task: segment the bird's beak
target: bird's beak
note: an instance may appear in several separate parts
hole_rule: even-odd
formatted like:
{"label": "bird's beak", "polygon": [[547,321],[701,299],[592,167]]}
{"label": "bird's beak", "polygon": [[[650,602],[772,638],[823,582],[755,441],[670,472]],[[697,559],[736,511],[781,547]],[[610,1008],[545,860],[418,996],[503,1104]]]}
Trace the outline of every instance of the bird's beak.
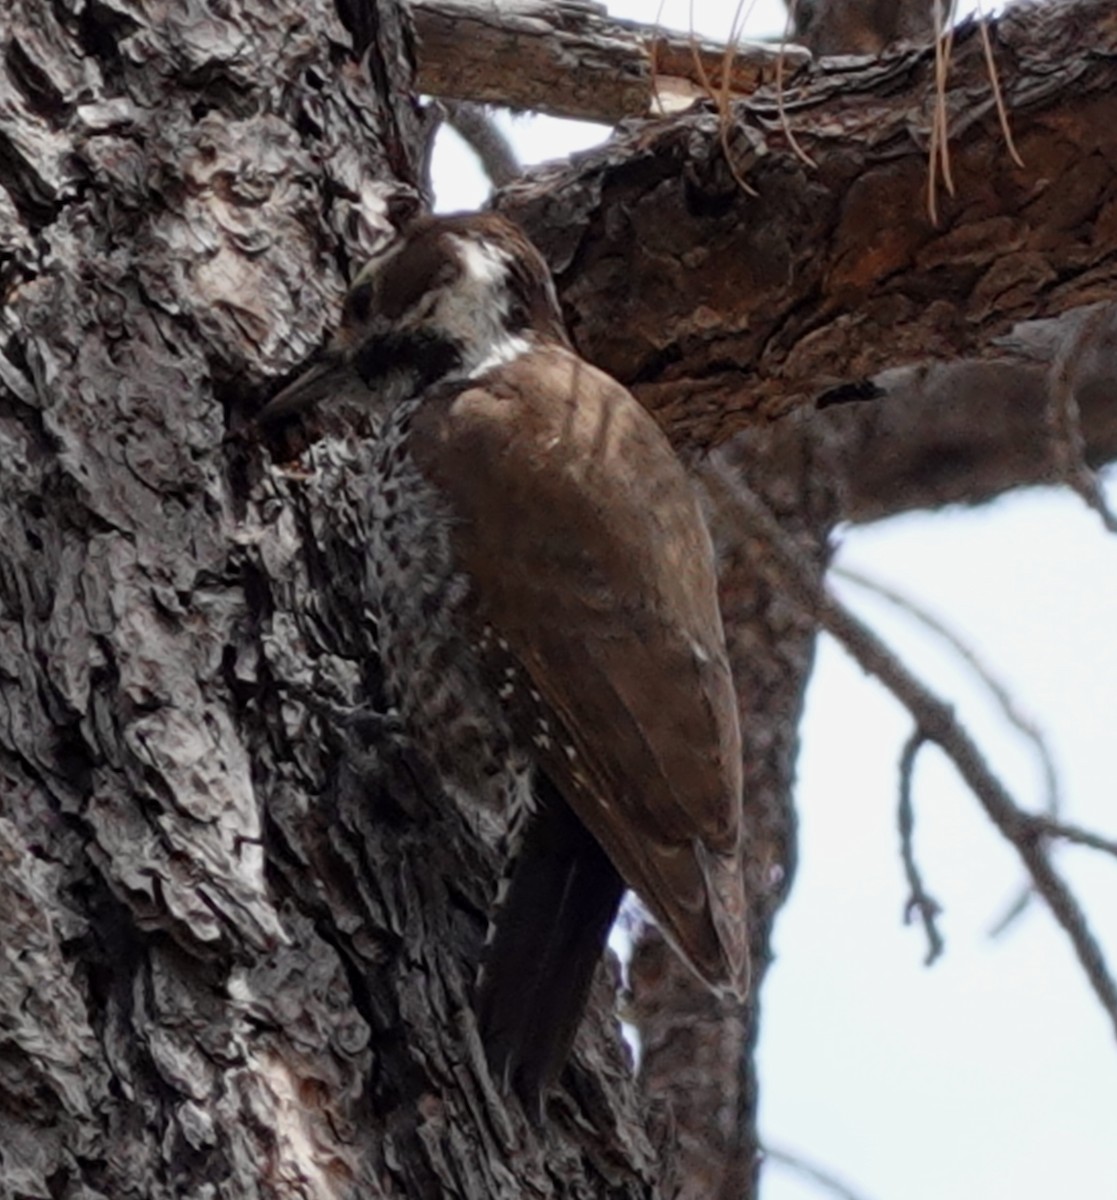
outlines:
{"label": "bird's beak", "polygon": [[356,386],[367,391],[348,358],[334,351],[327,351],[323,360],[311,367],[275,396],[257,415],[256,420],[261,425],[276,424],[327,400],[335,400],[351,394]]}

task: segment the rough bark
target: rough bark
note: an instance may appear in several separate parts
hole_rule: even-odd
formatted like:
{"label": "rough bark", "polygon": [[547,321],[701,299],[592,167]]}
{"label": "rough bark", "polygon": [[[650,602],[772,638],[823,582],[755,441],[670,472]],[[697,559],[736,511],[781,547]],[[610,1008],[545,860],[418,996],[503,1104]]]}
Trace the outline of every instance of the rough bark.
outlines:
{"label": "rough bark", "polygon": [[[713,85],[733,96],[746,95],[776,77],[780,48],[758,43],[739,43],[728,55],[725,48],[685,33],[657,29],[607,17],[602,6],[582,2],[550,3],[534,0],[494,3],[490,0],[416,0],[414,10],[420,50],[417,84],[427,94],[539,111],[557,116],[614,124],[623,119],[686,106]],[[811,58],[802,47],[792,45],[783,48],[783,72],[787,75]],[[461,54],[462,45],[469,45],[468,57]]]}
{"label": "rough bark", "polygon": [[935,34],[935,4],[947,13],[953,6],[945,0],[791,0],[796,38],[817,55],[877,55],[898,41],[926,41]]}
{"label": "rough bark", "polygon": [[[938,508],[947,504],[979,504],[1014,488],[1062,483],[1049,425],[1049,367],[993,360],[939,364],[902,370],[883,378],[883,394],[871,401],[840,406],[817,413],[806,426],[775,423],[776,436],[797,442],[805,435],[842,448],[831,456],[837,466],[842,518],[861,523],[912,510]],[[1117,377],[1117,341],[1098,341],[1092,353],[1077,364],[1076,388],[1088,463],[1095,468],[1117,460],[1117,413],[1113,382]]]}
{"label": "rough bark", "polygon": [[369,441],[325,441],[316,481],[275,470],[263,447],[223,439],[278,376],[309,354],[335,310],[347,267],[389,232],[389,216],[414,202],[423,131],[410,97],[407,34],[396,9],[278,3],[45,5],[32,0],[4,6],[11,39],[0,75],[3,323],[0,410],[0,993],[0,1195],[49,1197],[338,1196],[654,1196],[659,1169],[603,988],[543,1137],[502,1106],[482,1066],[468,998],[499,862],[471,815],[441,795],[407,746],[377,733],[375,724],[307,709],[306,689],[342,704],[377,705],[374,626],[361,600],[361,544],[368,524],[359,476]]}
{"label": "rough bark", "polygon": [[771,91],[734,105],[729,124],[716,112],[697,110],[672,119],[635,125],[592,154],[532,175],[501,193],[500,206],[525,224],[557,269],[569,324],[581,352],[634,389],[681,444],[713,445],[750,422],[774,418],[891,368],[971,356],[1032,361],[1053,343],[1049,320],[1112,295],[1117,274],[1117,30],[1104,0],[1013,7],[991,28],[994,51],[1024,169],[1013,166],[997,121],[980,38],[973,24],[956,34],[948,94],[954,197],[939,193],[937,227],[928,214],[928,151],[935,55],[926,47],[875,62],[826,61],[798,78],[786,97],[788,127],[816,165],[808,167],[790,147]]}
{"label": "rough bark", "polygon": [[[371,444],[360,430],[322,441],[299,468],[282,469],[267,448],[225,437],[322,339],[350,269],[418,199],[425,128],[411,99],[408,33],[394,5],[243,0],[231,5],[6,1],[2,20],[11,33],[0,72],[0,947],[0,1192],[36,1196],[668,1196],[673,1167],[701,1194],[700,1156],[716,1152],[721,1187],[754,1188],[756,1001],[697,1079],[668,1037],[644,1062],[649,1086],[673,1102],[687,1140],[686,1084],[715,1136],[676,1155],[666,1110],[636,1096],[611,1014],[606,971],[542,1138],[500,1103],[481,1065],[468,996],[499,857],[469,810],[442,796],[408,744],[367,714],[379,705],[374,624],[362,603],[361,545],[368,522],[358,478]],[[634,127],[575,171],[546,173],[505,196],[552,258],[582,351],[638,389],[684,449],[738,436],[702,474],[725,558],[721,587],[746,723],[755,955],[762,978],[771,922],[794,872],[793,772],[796,721],[814,634],[750,569],[748,534],[723,523],[740,469],[823,564],[828,525],[1050,476],[1046,457],[1022,447],[1046,403],[1041,379],[1061,340],[1063,313],[1112,291],[1114,25],[1098,2],[1021,12],[998,26],[999,60],[1027,170],[1017,176],[1001,154],[972,36],[960,38],[954,88],[956,200],[942,203],[939,229],[921,216],[929,59],[918,51],[873,67],[814,69],[789,96],[792,125],[819,162],[810,172],[785,148],[769,95],[738,109],[727,131],[709,111]],[[1115,439],[1105,346],[1083,362],[1080,393],[1093,453],[1108,459]],[[889,368],[965,354],[1005,361],[882,376],[880,397],[814,411],[815,399]],[[647,943],[636,966],[634,1011],[651,1038],[649,980],[677,971]],[[669,999],[660,1032],[685,1025],[687,997]],[[760,194],[746,196],[725,166],[725,144]],[[974,426],[1001,410],[1003,437]]]}

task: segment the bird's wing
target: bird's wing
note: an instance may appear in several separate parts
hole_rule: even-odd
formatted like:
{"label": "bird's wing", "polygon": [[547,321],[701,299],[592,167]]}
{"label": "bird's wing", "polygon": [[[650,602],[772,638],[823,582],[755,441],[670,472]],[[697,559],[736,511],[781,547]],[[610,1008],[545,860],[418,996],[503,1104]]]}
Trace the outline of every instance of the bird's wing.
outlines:
{"label": "bird's wing", "polygon": [[708,982],[743,991],[746,967],[743,881],[741,867],[741,767],[737,708],[717,603],[712,547],[693,490],[679,461],[656,423],[625,389],[560,346],[549,346],[524,355],[466,388],[450,389],[426,400],[415,415],[411,444],[421,468],[447,494],[456,519],[452,534],[459,563],[475,581],[480,616],[523,668],[547,723],[526,728],[542,767],[683,953]]}

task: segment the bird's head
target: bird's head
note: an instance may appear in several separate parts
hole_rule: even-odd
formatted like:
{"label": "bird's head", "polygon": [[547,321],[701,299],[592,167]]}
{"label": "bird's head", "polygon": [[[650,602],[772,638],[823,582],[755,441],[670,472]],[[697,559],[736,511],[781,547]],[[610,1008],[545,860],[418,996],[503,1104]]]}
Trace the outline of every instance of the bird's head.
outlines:
{"label": "bird's head", "polygon": [[420,218],[365,265],[346,296],[340,326],[320,361],[269,403],[257,418],[268,423],[341,394],[351,398],[359,379],[372,400],[391,403],[413,396],[444,379],[472,379],[519,355],[540,341],[567,342],[551,277],[542,256],[515,225],[497,214],[463,214]]}

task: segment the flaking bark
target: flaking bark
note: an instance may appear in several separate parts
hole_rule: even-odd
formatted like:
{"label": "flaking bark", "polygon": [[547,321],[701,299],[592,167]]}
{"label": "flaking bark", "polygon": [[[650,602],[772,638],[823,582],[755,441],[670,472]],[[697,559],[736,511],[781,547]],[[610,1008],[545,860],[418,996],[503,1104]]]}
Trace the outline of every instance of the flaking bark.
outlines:
{"label": "flaking bark", "polygon": [[[685,107],[711,83],[735,96],[747,94],[775,79],[781,48],[760,43],[739,43],[728,56],[724,47],[689,34],[610,18],[599,5],[569,1],[557,4],[533,0],[419,0],[413,7],[420,44],[418,86],[431,95],[501,105],[613,125],[625,118]],[[785,75],[807,62],[811,56],[800,46],[790,45],[781,50]]]}
{"label": "flaking bark", "polygon": [[499,206],[526,226],[556,269],[569,326],[579,351],[635,390],[681,445],[716,445],[747,424],[774,419],[890,369],[967,357],[1050,364],[1079,307],[1112,298],[1117,275],[1117,31],[1105,0],[1013,6],[992,27],[993,46],[1014,135],[1026,167],[1015,168],[1002,139],[979,33],[972,23],[956,33],[946,101],[955,196],[939,191],[937,227],[928,214],[928,151],[934,95],[932,48],[904,50],[883,60],[826,60],[786,84],[787,130],[815,163],[809,167],[790,147],[771,88],[733,106],[728,118],[702,108],[674,118],[636,124],[596,151],[534,173],[501,193]]}
{"label": "flaking bark", "polygon": [[[674,1171],[689,1188],[754,1189],[756,1001],[736,1026],[712,1019],[722,1053],[689,1077],[669,1039],[644,1061],[652,1103],[637,1095],[616,1033],[607,968],[542,1141],[500,1104],[481,1065],[469,995],[500,856],[463,808],[441,794],[406,742],[367,714],[379,707],[374,623],[362,604],[362,543],[368,523],[359,475],[371,444],[357,433],[320,444],[305,469],[276,470],[279,450],[228,436],[322,340],[351,269],[417,201],[425,133],[410,90],[409,32],[395,5],[266,3],[53,5],[7,0],[1,19],[11,34],[0,81],[0,946],[0,1192],[45,1196],[667,1196]],[[930,58],[919,50],[882,63],[816,67],[788,92],[791,126],[819,164],[810,171],[786,148],[769,94],[736,111],[728,130],[711,111],[633,127],[575,168],[545,171],[503,197],[551,257],[581,351],[637,389],[685,451],[730,440],[713,464],[699,465],[718,528],[720,492],[743,473],[823,567],[829,526],[1052,478],[1041,436],[1046,373],[1079,306],[1113,293],[1115,30],[1107,4],[1080,1],[1005,16],[995,40],[1025,172],[1002,153],[973,33],[960,37],[951,93],[957,192],[937,230],[923,215]],[[746,530],[722,528],[722,596],[745,714],[756,976],[768,961],[768,932],[794,872],[793,770],[797,720],[814,634],[788,601],[756,581]],[[1111,346],[1084,354],[1078,391],[1091,455],[1114,457]],[[677,969],[650,946],[636,965],[634,1012],[648,1033],[649,975]],[[714,1132],[702,1144],[684,1108],[691,1084]],[[725,168],[724,145],[760,195],[749,198]],[[655,1028],[667,1032],[688,1013],[680,1001]],[[928,370],[914,363],[977,358]]]}
{"label": "flaking bark", "polygon": [[[269,449],[234,435],[267,389],[311,352],[332,319],[348,267],[390,232],[390,220],[415,204],[423,133],[411,96],[406,28],[393,4],[345,9],[247,0],[217,11],[206,5],[46,6],[7,3],[11,40],[0,85],[4,108],[0,466],[0,944],[0,1195],[85,1197],[454,1196],[655,1196],[659,1167],[602,990],[544,1138],[503,1108],[483,1067],[469,998],[500,859],[465,811],[440,793],[411,749],[362,714],[378,706],[374,621],[362,603],[362,542],[368,526],[360,472],[369,441],[326,442],[316,478],[277,472]],[[312,707],[316,696],[357,712]]]}

